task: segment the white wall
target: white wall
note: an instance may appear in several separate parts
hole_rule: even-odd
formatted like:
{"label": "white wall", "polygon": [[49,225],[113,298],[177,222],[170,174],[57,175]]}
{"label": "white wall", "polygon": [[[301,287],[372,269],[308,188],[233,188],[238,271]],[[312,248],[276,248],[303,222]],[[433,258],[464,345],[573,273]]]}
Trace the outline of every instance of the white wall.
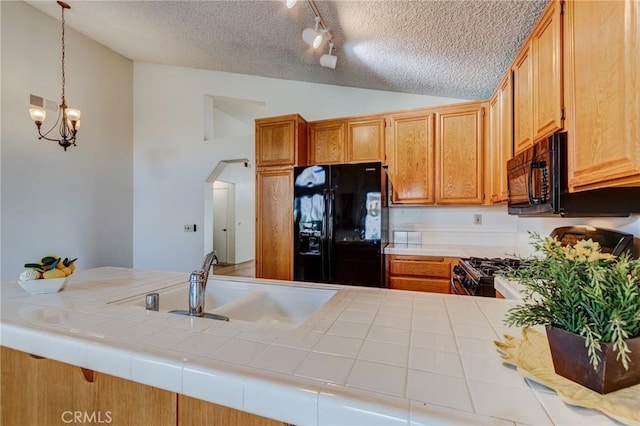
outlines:
{"label": "white wall", "polygon": [[183,233],[183,223],[194,223],[202,230],[204,200],[202,185],[219,161],[231,158],[255,158],[254,147],[247,156],[246,147],[230,143],[225,145],[203,142],[204,115],[203,96],[208,95],[265,102],[265,117],[298,112],[307,120],[365,114],[461,102],[462,100],[333,86],[142,63],[134,63],[134,112],[135,116],[134,147],[134,267],[139,268],[185,271],[190,271],[199,264],[203,254],[204,232]]}
{"label": "white wall", "polygon": [[[132,171],[133,165],[133,67],[132,62],[67,27],[66,32],[66,103],[82,110],[82,126],[78,135],[78,147],[72,147],[66,152],[54,142],[38,141],[35,126],[28,115],[29,93],[39,94],[60,103],[61,82],[60,61],[60,22],[22,2],[4,2],[0,4],[1,15],[2,107],[1,151],[1,280],[16,280],[25,262],[36,261],[48,254],[79,258],[78,267],[83,268],[107,265],[132,267],[133,203]],[[43,126],[50,126],[55,117],[48,117]]]}

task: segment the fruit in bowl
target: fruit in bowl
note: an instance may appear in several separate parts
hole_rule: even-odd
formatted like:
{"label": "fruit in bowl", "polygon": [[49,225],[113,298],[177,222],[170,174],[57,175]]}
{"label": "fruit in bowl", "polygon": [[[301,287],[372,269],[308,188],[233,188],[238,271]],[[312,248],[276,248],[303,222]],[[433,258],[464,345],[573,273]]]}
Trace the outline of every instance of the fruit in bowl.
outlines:
{"label": "fruit in bowl", "polygon": [[66,278],[74,272],[75,268],[75,262],[77,259],[62,258],[55,256],[45,256],[38,262],[24,264],[27,269],[20,274],[19,281],[19,285],[24,289],[33,294],[59,292],[64,286],[66,282]]}

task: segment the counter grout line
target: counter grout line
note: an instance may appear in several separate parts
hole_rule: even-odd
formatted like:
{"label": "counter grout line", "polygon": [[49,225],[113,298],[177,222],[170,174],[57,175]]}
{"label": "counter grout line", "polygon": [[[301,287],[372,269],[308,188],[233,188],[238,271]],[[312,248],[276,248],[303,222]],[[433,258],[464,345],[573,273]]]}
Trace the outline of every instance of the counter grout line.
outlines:
{"label": "counter grout line", "polygon": [[[460,349],[458,342],[458,336],[455,331],[452,320],[450,311],[447,303],[444,303],[445,308],[449,322],[453,335],[459,361],[462,367],[468,397],[472,407],[474,413],[479,414],[472,394],[468,376],[467,374],[467,370],[461,356]],[[456,296],[459,297],[465,297],[463,296]],[[473,302],[477,305],[477,302]],[[484,317],[484,311],[483,314]]]}

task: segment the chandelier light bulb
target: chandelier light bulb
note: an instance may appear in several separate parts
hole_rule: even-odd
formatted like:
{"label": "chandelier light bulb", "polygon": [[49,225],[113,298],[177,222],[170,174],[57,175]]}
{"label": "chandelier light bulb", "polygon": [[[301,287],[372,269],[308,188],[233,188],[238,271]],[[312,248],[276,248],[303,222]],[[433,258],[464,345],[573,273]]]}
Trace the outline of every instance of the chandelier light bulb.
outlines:
{"label": "chandelier light bulb", "polygon": [[44,109],[36,108],[30,108],[29,111],[30,116],[33,121],[37,124],[38,123],[43,123],[46,117],[46,112]]}
{"label": "chandelier light bulb", "polygon": [[73,108],[66,108],[66,116],[71,122],[75,121],[79,121],[81,115],[81,111],[77,109]]}
{"label": "chandelier light bulb", "polygon": [[81,122],[80,120],[74,121],[67,119],[67,121],[68,127],[77,132],[79,130]]}
{"label": "chandelier light bulb", "polygon": [[297,2],[297,0],[286,0],[286,7],[290,9],[294,7]]}

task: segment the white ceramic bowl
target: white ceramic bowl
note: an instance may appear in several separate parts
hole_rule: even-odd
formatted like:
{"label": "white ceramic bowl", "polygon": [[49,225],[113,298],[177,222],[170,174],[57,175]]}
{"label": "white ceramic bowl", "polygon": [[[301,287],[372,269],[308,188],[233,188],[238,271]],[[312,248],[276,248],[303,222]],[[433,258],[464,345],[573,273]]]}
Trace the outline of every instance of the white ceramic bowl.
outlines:
{"label": "white ceramic bowl", "polygon": [[60,278],[40,279],[34,280],[18,281],[19,284],[23,289],[32,294],[36,294],[53,293],[60,291],[64,288],[66,281],[66,277],[64,278]]}

